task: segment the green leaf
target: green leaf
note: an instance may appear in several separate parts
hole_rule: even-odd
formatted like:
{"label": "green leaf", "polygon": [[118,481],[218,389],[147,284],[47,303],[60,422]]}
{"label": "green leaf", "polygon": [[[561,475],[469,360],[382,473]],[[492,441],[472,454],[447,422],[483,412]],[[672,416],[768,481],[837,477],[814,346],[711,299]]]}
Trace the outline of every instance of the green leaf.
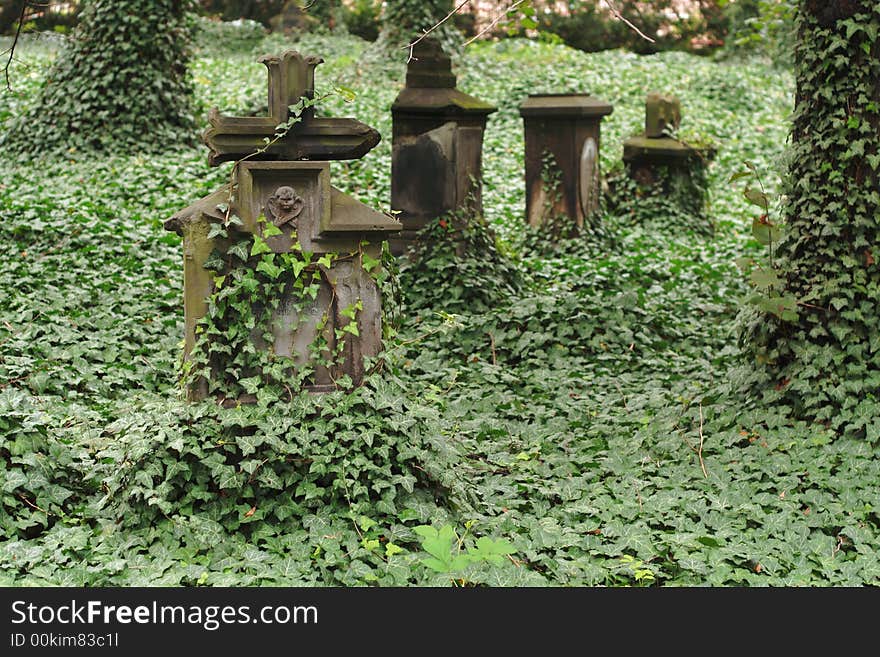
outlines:
{"label": "green leaf", "polygon": [[223,224],[219,223],[212,224],[207,236],[207,239],[212,239],[216,237],[226,238],[228,235],[226,230]]}
{"label": "green leaf", "polygon": [[282,272],[282,268],[274,264],[271,258],[264,258],[256,265],[256,270],[267,274],[272,280],[277,279]]}
{"label": "green leaf", "polygon": [[404,548],[401,547],[389,541],[390,542],[386,543],[385,550],[386,557],[390,558],[398,554],[405,552]]}
{"label": "green leaf", "polygon": [[743,196],[751,203],[763,209],[765,213],[769,211],[769,200],[765,193],[759,190],[747,187],[743,193]]}
{"label": "green leaf", "polygon": [[430,526],[419,526],[413,528],[413,532],[422,537],[421,544],[423,550],[445,564],[449,564],[451,553],[453,543],[457,540],[454,530],[450,525],[445,525],[438,530]]}
{"label": "green leaf", "polygon": [[267,238],[283,234],[282,230],[272,222],[267,222],[262,229],[262,234],[263,238]]}
{"label": "green leaf", "polygon": [[345,102],[351,102],[356,99],[357,95],[353,90],[347,87],[340,85],[335,86],[335,91],[340,94],[343,98]]}
{"label": "green leaf", "polygon": [[239,259],[246,262],[248,259],[248,246],[246,242],[242,241],[235,244],[230,247],[227,252],[230,255],[236,256]]}
{"label": "green leaf", "polygon": [[258,235],[254,234],[253,237],[253,244],[250,251],[250,255],[254,256],[262,254],[272,253],[271,249],[265,241]]}
{"label": "green leaf", "polygon": [[752,223],[752,232],[757,241],[764,245],[777,244],[781,236],[781,231],[779,227],[766,219],[761,217],[756,217]]}
{"label": "green leaf", "polygon": [[782,281],[774,270],[770,269],[757,268],[751,272],[750,279],[752,284],[761,289],[765,288],[774,287],[778,288],[782,286]]}
{"label": "green leaf", "polygon": [[772,295],[767,297],[763,297],[758,304],[759,308],[778,317],[783,320],[792,322],[798,320],[798,311],[797,300],[794,296],[788,295]]}
{"label": "green leaf", "polygon": [[255,394],[259,389],[261,385],[261,379],[258,375],[253,377],[244,378],[239,380],[239,384],[244,388],[247,393],[251,394]]}
{"label": "green leaf", "polygon": [[743,172],[739,172],[734,174],[729,178],[728,182],[731,183],[736,181],[747,177],[751,177],[754,175],[752,171],[745,171]]}

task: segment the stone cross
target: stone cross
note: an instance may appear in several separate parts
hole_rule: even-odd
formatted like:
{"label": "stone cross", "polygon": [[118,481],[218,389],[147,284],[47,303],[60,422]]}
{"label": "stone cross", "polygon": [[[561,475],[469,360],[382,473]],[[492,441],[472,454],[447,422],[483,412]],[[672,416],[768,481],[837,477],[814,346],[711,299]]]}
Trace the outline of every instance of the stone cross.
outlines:
{"label": "stone cross", "polygon": [[[212,108],[209,115],[210,126],[202,138],[210,150],[209,161],[212,166],[249,156],[264,146],[266,138],[273,140],[278,126],[289,121],[292,107],[302,98],[314,98],[314,68],[324,60],[316,57],[305,57],[296,51],[290,50],[279,56],[269,55],[257,59],[268,68],[268,101],[269,115],[264,117],[233,117],[222,115],[217,108]],[[313,107],[302,111],[301,120],[283,137],[253,159],[302,160],[332,160],[359,159],[379,143],[380,137],[376,130],[352,118],[316,118]]]}
{"label": "stone cross", "polygon": [[[322,266],[320,287],[308,298],[295,287],[297,272],[278,272],[288,282],[272,301],[271,332],[249,336],[255,349],[296,368],[314,372],[305,388],[314,392],[335,390],[337,380],[346,375],[355,386],[364,382],[365,358],[377,355],[382,347],[382,298],[372,271],[381,258],[382,242],[403,227],[396,219],[374,210],[330,185],[330,159],[359,158],[379,142],[379,132],[353,119],[316,119],[311,108],[302,113],[302,121],[263,154],[252,155],[274,136],[278,124],[287,120],[290,105],[314,93],[314,69],[323,60],[290,50],[281,55],[260,58],[269,70],[269,116],[252,118],[226,117],[213,110],[205,140],[211,151],[211,164],[236,159],[232,182],[167,219],[165,227],[183,237],[184,271],[185,356],[188,360],[196,344],[199,321],[208,314],[211,295],[217,291],[217,273],[209,263],[229,245],[226,233],[259,235],[273,254],[297,252],[330,256]],[[233,368],[231,356],[212,363],[210,376],[189,382],[188,399],[197,400],[210,396]],[[249,268],[260,271],[253,255],[244,260],[225,258],[227,268]],[[323,339],[328,351],[316,354],[315,346]],[[238,218],[238,224],[226,224],[232,213]],[[254,307],[255,314],[267,312],[265,307]],[[242,397],[224,403],[253,401]],[[336,353],[342,356],[328,365]],[[290,382],[296,373],[290,369]]]}

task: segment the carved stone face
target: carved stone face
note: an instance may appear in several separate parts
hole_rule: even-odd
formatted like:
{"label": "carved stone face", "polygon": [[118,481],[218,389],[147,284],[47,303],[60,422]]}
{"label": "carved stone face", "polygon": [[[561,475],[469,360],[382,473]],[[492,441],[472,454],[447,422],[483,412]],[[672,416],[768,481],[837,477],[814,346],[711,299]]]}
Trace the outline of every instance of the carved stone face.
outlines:
{"label": "carved stone face", "polygon": [[304,202],[303,198],[296,194],[295,190],[289,186],[279,186],[267,202],[267,207],[268,213],[274,224],[279,227],[289,223],[295,228],[297,227],[297,219],[304,207]]}

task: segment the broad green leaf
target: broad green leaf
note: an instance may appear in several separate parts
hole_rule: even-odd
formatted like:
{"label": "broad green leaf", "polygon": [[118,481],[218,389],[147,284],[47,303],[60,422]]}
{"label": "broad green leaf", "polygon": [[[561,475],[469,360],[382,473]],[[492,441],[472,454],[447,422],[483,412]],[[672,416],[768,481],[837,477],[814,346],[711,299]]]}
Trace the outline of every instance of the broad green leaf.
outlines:
{"label": "broad green leaf", "polygon": [[757,287],[762,289],[772,287],[780,288],[782,286],[783,282],[774,270],[761,268],[757,268],[751,272],[750,277],[751,283]]}
{"label": "broad green leaf", "polygon": [[752,232],[757,241],[764,245],[777,244],[781,235],[781,231],[779,227],[765,219],[758,217],[753,220],[752,227]]}
{"label": "broad green leaf", "polygon": [[751,203],[763,209],[765,213],[769,211],[769,200],[765,193],[759,190],[747,187],[743,193],[743,196]]}
{"label": "broad green leaf", "polygon": [[250,251],[250,255],[253,256],[272,253],[271,249],[265,241],[260,236],[255,234],[253,237],[254,241]]}

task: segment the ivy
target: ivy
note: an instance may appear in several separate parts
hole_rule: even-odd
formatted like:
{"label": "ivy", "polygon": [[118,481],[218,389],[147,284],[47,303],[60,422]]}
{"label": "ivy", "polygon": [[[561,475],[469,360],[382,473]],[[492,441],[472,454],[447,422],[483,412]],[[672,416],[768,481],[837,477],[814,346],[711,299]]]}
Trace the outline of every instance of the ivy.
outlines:
{"label": "ivy", "polygon": [[[865,1],[861,10],[845,18],[829,16],[832,6],[815,13],[806,2],[798,15],[799,34],[796,67],[798,89],[785,193],[785,229],[778,241],[778,303],[744,315],[743,339],[756,366],[756,376],[751,385],[752,392],[789,405],[799,417],[820,421],[844,434],[866,436],[877,409],[878,353],[878,299],[880,295],[880,271],[875,262],[880,206],[880,60],[880,7]],[[766,208],[766,200],[755,197]]]}
{"label": "ivy", "polygon": [[[161,228],[186,200],[204,196],[229,181],[229,170],[206,165],[203,147],[143,155],[70,152],[40,162],[0,162],[0,584],[53,586],[875,586],[880,582],[880,424],[865,392],[874,372],[864,360],[865,374],[842,382],[840,396],[860,405],[864,430],[842,435],[834,426],[799,417],[791,404],[765,404],[782,393],[775,378],[744,396],[737,316],[758,289],[784,289],[788,276],[782,244],[790,232],[779,218],[777,177],[794,97],[794,80],[784,70],[760,62],[722,62],[667,52],[646,59],[621,52],[588,53],[523,39],[469,45],[459,70],[461,89],[487,99],[500,108],[488,124],[484,149],[484,217],[442,216],[429,226],[433,240],[414,259],[363,258],[363,266],[380,268],[387,310],[396,318],[364,386],[320,395],[279,393],[271,375],[219,378],[235,396],[255,389],[255,404],[182,403],[177,379],[183,333],[181,239]],[[522,123],[517,108],[529,91],[587,91],[615,103],[615,112],[602,122],[602,172],[613,173],[620,161],[622,139],[641,128],[645,89],[656,86],[681,94],[687,124],[720,144],[717,157],[705,172],[715,233],[659,207],[634,218],[603,211],[598,218],[610,239],[586,235],[556,242],[530,233],[524,219]],[[391,119],[388,111],[404,72],[367,65],[359,56],[371,46],[350,36],[304,35],[294,46],[324,57],[332,78],[358,92],[350,107],[341,94],[321,105],[333,114],[369,119],[384,139],[366,159],[334,164],[333,184],[371,206],[384,209],[390,196]],[[250,302],[268,299],[266,287],[311,283],[322,256],[271,257],[254,237],[236,233],[236,226],[215,225],[223,323],[266,320]],[[256,110],[266,95],[251,53],[204,50],[192,63],[197,104]],[[0,109],[0,133],[36,99],[53,50],[45,43],[25,42],[12,71],[22,93]],[[765,212],[742,194],[746,185],[771,201],[768,220],[785,232],[773,238],[773,265],[752,224]],[[834,367],[835,350],[814,351],[803,371],[811,378]],[[868,103],[833,125],[852,136],[862,135]],[[752,176],[729,182],[747,160],[759,171],[764,188]],[[853,285],[831,296],[842,315]],[[745,275],[734,262],[743,257],[764,272]],[[280,50],[280,36],[267,37],[258,53]],[[749,307],[761,323],[793,324]],[[239,284],[228,265],[249,265]]]}
{"label": "ivy", "polygon": [[35,148],[40,152],[61,149],[118,151],[128,149],[144,152],[159,150],[194,141],[194,119],[191,106],[193,91],[187,68],[194,25],[191,0],[89,0],[84,2],[80,19],[69,46],[60,52],[37,97],[26,112],[16,119],[0,143],[11,152],[32,156]]}

